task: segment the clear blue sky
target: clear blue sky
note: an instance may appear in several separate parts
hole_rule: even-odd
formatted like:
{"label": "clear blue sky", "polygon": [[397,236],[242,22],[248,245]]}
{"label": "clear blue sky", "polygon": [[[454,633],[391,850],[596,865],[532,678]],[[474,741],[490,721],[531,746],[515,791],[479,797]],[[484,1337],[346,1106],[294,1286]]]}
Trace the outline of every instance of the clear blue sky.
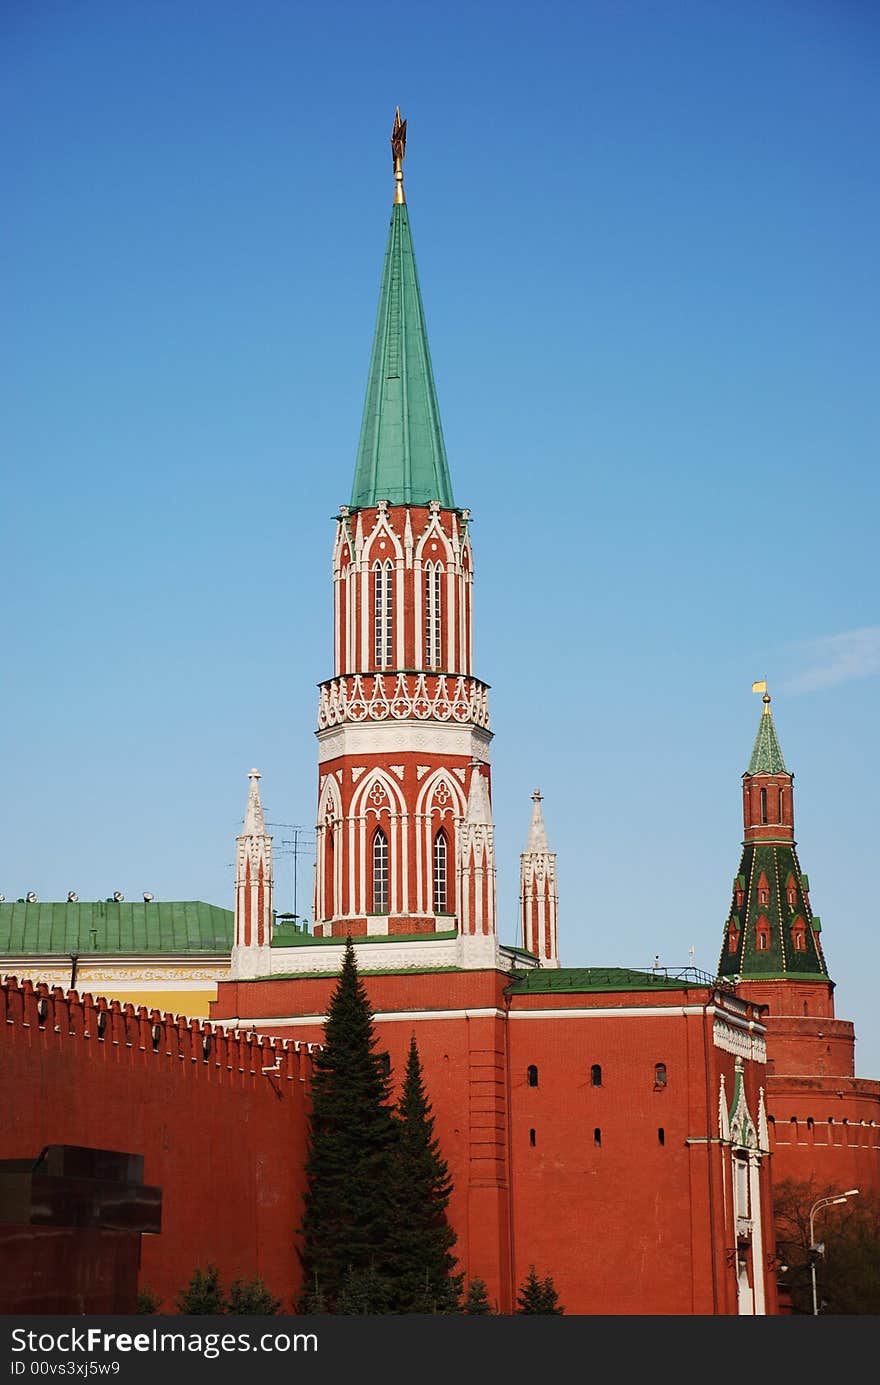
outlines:
{"label": "clear blue sky", "polygon": [[[252,764],[260,768],[269,820],[312,827],[316,801],[315,684],[329,674],[331,517],[350,491],[392,189],[388,136],[396,103],[408,120],[407,193],[455,496],[475,513],[477,673],[492,685],[494,786],[502,940],[516,940],[518,865],[536,785],[558,860],[564,964],[687,965],[714,971],[741,843],[741,785],[761,707],[750,682],[767,676],[783,752],[796,775],[796,832],[842,1017],[857,1023],[857,1072],[880,1078],[876,878],[878,815],[878,193],[880,10],[868,0],[526,4],[68,3],[8,1],[0,18],[4,295],[2,347],[3,755],[0,889],[7,894],[198,898],[231,905],[232,859]],[[292,904],[292,856],[279,855],[279,907]],[[299,911],[309,902],[310,858],[299,859]]]}

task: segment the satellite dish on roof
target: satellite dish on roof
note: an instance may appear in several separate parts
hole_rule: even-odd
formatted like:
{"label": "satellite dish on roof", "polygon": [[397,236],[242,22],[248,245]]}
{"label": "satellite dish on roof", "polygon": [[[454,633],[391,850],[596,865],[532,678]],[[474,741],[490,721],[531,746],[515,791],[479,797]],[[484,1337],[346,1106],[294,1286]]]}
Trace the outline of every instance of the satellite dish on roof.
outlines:
{"label": "satellite dish on roof", "polygon": [[78,894],[74,891],[68,891],[67,902],[72,903],[78,902]]}
{"label": "satellite dish on roof", "polygon": [[6,898],[5,894],[0,893],[0,903],[5,902]]}
{"label": "satellite dish on roof", "polygon": [[124,897],[123,893],[119,891],[115,891],[113,895],[113,902],[124,902]]}
{"label": "satellite dish on roof", "polygon": [[144,902],[152,902],[154,899],[154,895],[148,891],[143,891],[143,898]]}
{"label": "satellite dish on roof", "polygon": [[37,896],[35,891],[29,891],[26,896],[26,902],[32,903],[37,901]]}

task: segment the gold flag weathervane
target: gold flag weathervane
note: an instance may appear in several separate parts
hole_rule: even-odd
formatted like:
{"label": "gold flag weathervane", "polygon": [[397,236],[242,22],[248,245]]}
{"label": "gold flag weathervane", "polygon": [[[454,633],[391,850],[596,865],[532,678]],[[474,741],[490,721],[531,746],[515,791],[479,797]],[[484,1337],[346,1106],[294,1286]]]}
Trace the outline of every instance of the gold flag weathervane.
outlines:
{"label": "gold flag weathervane", "polygon": [[394,204],[405,204],[405,197],[403,187],[403,162],[405,154],[406,138],[406,121],[401,119],[399,107],[397,106],[391,139],[391,143],[395,183]]}
{"label": "gold flag weathervane", "polygon": [[765,715],[770,715],[770,706],[771,698],[767,690],[767,681],[765,679],[753,682],[752,687],[753,693],[763,693],[762,699],[764,706],[763,710]]}

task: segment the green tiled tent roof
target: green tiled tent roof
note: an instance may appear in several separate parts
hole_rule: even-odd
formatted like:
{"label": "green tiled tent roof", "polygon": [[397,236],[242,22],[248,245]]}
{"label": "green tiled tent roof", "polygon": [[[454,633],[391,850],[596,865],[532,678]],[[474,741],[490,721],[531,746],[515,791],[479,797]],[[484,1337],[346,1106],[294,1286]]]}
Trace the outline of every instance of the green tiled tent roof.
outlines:
{"label": "green tiled tent roof", "polygon": [[[814,978],[828,979],[827,966],[821,949],[819,920],[812,913],[808,895],[808,882],[800,867],[795,846],[790,843],[758,842],[745,844],[733,890],[730,911],[725,927],[719,966],[719,976],[740,976],[746,979],[792,978],[804,980]],[[797,951],[794,945],[794,924],[799,917],[804,923],[804,951]],[[767,946],[759,949],[757,922],[762,916],[768,921]],[[766,880],[767,899],[762,901],[760,882]],[[741,890],[742,904],[737,904],[737,886]],[[736,944],[734,952],[729,951],[732,936]],[[789,892],[793,893],[793,902],[789,904]]]}
{"label": "green tiled tent roof", "polygon": [[758,728],[747,773],[753,775],[788,773],[782,754],[768,700],[763,709]]}
{"label": "green tiled tent roof", "polygon": [[229,953],[233,944],[233,911],[199,901],[115,902],[107,901],[0,903],[0,955],[108,954]]}
{"label": "green tiled tent roof", "polygon": [[352,509],[374,506],[382,499],[394,504],[426,505],[437,500],[443,508],[454,508],[454,504],[410,230],[406,203],[393,205],[351,500]]}

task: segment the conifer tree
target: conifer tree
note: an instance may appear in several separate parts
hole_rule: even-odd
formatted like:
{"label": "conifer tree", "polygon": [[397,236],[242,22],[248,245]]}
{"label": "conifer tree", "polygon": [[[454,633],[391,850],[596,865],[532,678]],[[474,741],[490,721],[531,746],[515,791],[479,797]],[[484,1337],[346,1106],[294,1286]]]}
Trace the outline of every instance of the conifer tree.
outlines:
{"label": "conifer tree", "polygon": [[[315,1053],[309,1124],[309,1149],[306,1164],[307,1186],[305,1197],[300,1254],[303,1270],[303,1289],[298,1302],[299,1312],[314,1312],[319,1302],[324,1312],[337,1312],[344,1289],[350,1298],[352,1283],[364,1275],[385,1285],[393,1272],[391,1233],[394,1194],[396,1129],[390,1105],[390,1082],[386,1072],[387,1055],[376,1054],[371,1009],[357,970],[355,952],[349,936],[338,981],[329,1004],[323,1046]],[[384,1294],[371,1291],[371,1302],[380,1302]]]}
{"label": "conifer tree", "polygon": [[224,1313],[225,1307],[223,1292],[220,1284],[218,1268],[210,1264],[204,1269],[196,1268],[186,1288],[177,1295],[175,1305],[178,1313],[184,1315],[219,1315]]}
{"label": "conifer tree", "polygon": [[434,1119],[424,1084],[417,1042],[412,1034],[403,1085],[396,1112],[398,1135],[396,1158],[394,1226],[394,1254],[395,1262],[393,1311],[397,1313],[451,1313],[458,1312],[464,1274],[455,1273],[456,1259],[451,1252],[457,1238],[447,1219],[446,1211],[453,1186],[434,1131]]}
{"label": "conifer tree", "polygon": [[488,1315],[494,1313],[489,1300],[486,1284],[481,1277],[475,1276],[469,1282],[462,1309],[463,1315]]}
{"label": "conifer tree", "polygon": [[515,1313],[522,1315],[530,1314],[563,1315],[564,1309],[559,1305],[557,1292],[550,1274],[541,1280],[536,1272],[535,1266],[531,1265],[528,1274],[520,1287]]}
{"label": "conifer tree", "polygon": [[163,1300],[155,1294],[149,1285],[145,1284],[139,1290],[137,1294],[135,1313],[140,1314],[158,1314]]}
{"label": "conifer tree", "polygon": [[276,1315],[281,1307],[281,1300],[274,1298],[263,1281],[257,1278],[247,1281],[238,1278],[233,1281],[225,1307],[227,1313],[233,1315]]}

